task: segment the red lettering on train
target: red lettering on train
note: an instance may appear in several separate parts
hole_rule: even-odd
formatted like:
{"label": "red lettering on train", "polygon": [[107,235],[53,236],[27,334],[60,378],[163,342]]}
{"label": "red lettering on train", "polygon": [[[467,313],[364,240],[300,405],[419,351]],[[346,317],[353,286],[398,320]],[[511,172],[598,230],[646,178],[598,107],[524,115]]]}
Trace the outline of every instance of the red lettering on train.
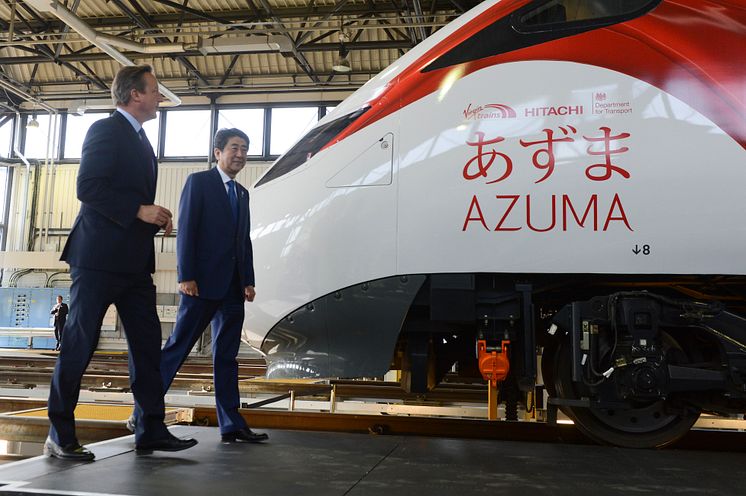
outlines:
{"label": "red lettering on train", "polygon": [[521,229],[521,227],[503,227],[503,224],[520,197],[519,195],[496,195],[497,200],[506,199],[512,200],[511,201],[494,230],[497,231],[516,231]]}
{"label": "red lettering on train", "polygon": [[[605,158],[605,162],[591,165],[587,168],[585,173],[588,178],[595,181],[604,181],[610,179],[613,173],[617,173],[626,179],[630,178],[629,172],[622,168],[611,163],[611,155],[624,153],[628,151],[628,147],[624,146],[614,149],[611,148],[611,141],[629,138],[630,134],[625,132],[612,136],[610,127],[603,126],[599,128],[603,133],[602,137],[591,137],[583,136],[583,138],[592,143],[599,142],[603,142],[603,149],[600,151],[593,150],[593,143],[587,148],[587,154],[596,156],[603,155]],[[594,173],[593,169],[601,169],[601,173]]]}
{"label": "red lettering on train", "polygon": [[[615,194],[614,198],[610,207],[606,220],[604,224],[603,230],[606,231],[608,227],[610,222],[614,220],[619,221],[623,221],[629,231],[633,231],[629,223],[625,212],[618,194]],[[619,211],[619,216],[615,217],[612,215],[617,207]]]}
{"label": "red lettering on train", "polygon": [[[599,232],[599,195],[593,194],[586,200],[581,201],[577,199],[573,201],[568,194],[561,195],[559,200],[562,206],[561,213],[557,209],[558,195],[552,194],[549,201],[532,199],[531,195],[494,195],[499,202],[495,204],[495,210],[488,210],[488,214],[492,211],[499,220],[493,232],[508,232],[521,230],[525,227],[534,232],[545,232],[562,230],[566,232],[573,221],[577,229],[588,229],[594,232]],[[621,222],[628,231],[634,231],[628,219],[619,194],[615,194],[611,200],[600,231],[605,232],[611,227],[612,222]],[[466,231],[470,224],[476,222],[486,231],[490,231],[487,220],[477,195],[473,195],[463,224],[462,231]],[[537,227],[536,213],[537,209],[548,218],[548,226]],[[582,217],[578,216],[576,205],[585,204]],[[515,208],[521,200],[525,203],[525,209]],[[562,220],[560,228],[558,220]]]}
{"label": "red lettering on train", "polygon": [[592,194],[590,199],[583,214],[582,218],[578,218],[576,211],[567,195],[563,195],[562,199],[563,211],[563,231],[567,231],[568,212],[570,212],[578,226],[585,227],[585,222],[592,208],[593,216],[593,230],[597,232],[598,226],[598,199],[596,194]]}
{"label": "red lettering on train", "polygon": [[[577,131],[573,126],[567,126],[567,129],[561,126],[560,129],[566,137],[554,138],[554,131],[551,129],[543,129],[546,136],[546,140],[530,141],[520,140],[520,144],[524,147],[539,145],[547,145],[539,149],[532,155],[532,164],[538,169],[546,171],[545,175],[534,183],[538,183],[537,184],[549,178],[554,170],[555,158],[554,144],[560,142],[574,142],[573,138],[569,136],[570,130],[574,135]],[[542,154],[546,156],[546,160],[540,160]]]}
{"label": "red lettering on train", "polygon": [[[483,225],[485,229],[489,231],[489,229],[485,223],[484,216],[479,205],[476,195],[474,195],[470,205],[468,213],[463,226],[462,231],[466,231],[467,226],[470,221],[479,221]],[[478,215],[477,217],[472,217],[473,211],[475,207]]]}
{"label": "red lettering on train", "polygon": [[[466,145],[477,147],[477,155],[470,159],[465,165],[463,169],[463,175],[464,179],[471,180],[481,177],[487,178],[489,170],[498,156],[502,158],[505,163],[505,167],[504,171],[500,177],[486,182],[486,184],[492,184],[501,181],[509,176],[512,171],[512,160],[506,154],[496,151],[494,148],[488,151],[483,150],[485,146],[500,143],[506,139],[500,136],[490,140],[484,140],[485,133],[481,132],[476,132],[477,140],[473,142],[467,140]],[[471,172],[472,169],[471,165],[476,162],[477,168],[475,172]],[[485,164],[485,156],[487,161]]]}

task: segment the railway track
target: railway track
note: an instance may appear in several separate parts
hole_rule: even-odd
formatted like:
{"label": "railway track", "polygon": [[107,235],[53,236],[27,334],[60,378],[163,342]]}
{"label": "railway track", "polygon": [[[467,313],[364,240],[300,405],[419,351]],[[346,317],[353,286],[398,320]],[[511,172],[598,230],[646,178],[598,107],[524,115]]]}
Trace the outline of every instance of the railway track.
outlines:
{"label": "railway track", "polygon": [[[330,387],[334,387],[338,399],[384,399],[419,403],[428,402],[432,404],[458,402],[483,403],[487,401],[487,390],[484,384],[443,384],[425,395],[405,393],[396,382],[334,380],[315,383],[306,382],[290,385],[282,382],[255,380],[267,371],[263,359],[245,358],[239,360],[239,388],[242,395],[269,394],[286,394],[290,387],[306,396],[329,400]],[[20,389],[47,386],[50,382],[56,359],[56,353],[45,356],[0,358],[0,387],[14,386]],[[129,377],[126,354],[95,354],[82,379],[81,388],[94,390],[129,391]],[[213,390],[211,358],[190,357],[179,371],[172,386],[173,391],[209,391]]]}
{"label": "railway track", "polygon": [[[270,409],[266,408],[243,408],[242,413],[250,425],[259,428],[354,432],[381,435],[416,435],[541,442],[590,443],[573,425],[526,421],[515,422],[414,415],[358,414]],[[265,372],[263,360],[241,359],[239,363],[241,397],[253,397],[250,404],[257,405],[269,396],[268,404],[280,397],[294,396],[309,401],[330,402],[347,400],[376,403],[394,402],[415,407],[430,406],[435,407],[461,403],[484,405],[487,401],[486,387],[481,384],[443,384],[426,395],[406,394],[397,383],[376,381],[277,382],[257,379]],[[3,358],[0,362],[0,387],[15,385],[18,390],[49,385],[56,355],[30,358]],[[126,354],[95,356],[83,379],[83,388],[111,392],[126,391],[129,386]],[[746,433],[735,430],[694,429],[672,447],[680,449],[731,451],[746,452]],[[209,358],[190,358],[176,378],[173,389],[181,392],[208,391],[212,388],[212,368]],[[47,428],[46,418],[17,420],[3,418],[0,422],[0,438],[44,439]],[[127,435],[123,422],[97,422],[81,425],[89,442]],[[46,402],[41,399],[0,397],[0,413],[46,407]],[[218,425],[214,407],[195,406],[191,408],[194,423],[201,425]]]}
{"label": "railway track", "polygon": [[[0,357],[0,386],[13,386],[29,388],[49,384],[56,361],[56,352],[43,355]],[[81,389],[98,389],[129,390],[129,377],[127,355],[120,353],[110,354],[96,353],[82,378]],[[210,358],[190,357],[181,369],[175,381],[176,388],[185,390],[194,389],[212,389],[212,363]],[[265,375],[266,368],[264,359],[244,358],[239,360],[239,380]]]}

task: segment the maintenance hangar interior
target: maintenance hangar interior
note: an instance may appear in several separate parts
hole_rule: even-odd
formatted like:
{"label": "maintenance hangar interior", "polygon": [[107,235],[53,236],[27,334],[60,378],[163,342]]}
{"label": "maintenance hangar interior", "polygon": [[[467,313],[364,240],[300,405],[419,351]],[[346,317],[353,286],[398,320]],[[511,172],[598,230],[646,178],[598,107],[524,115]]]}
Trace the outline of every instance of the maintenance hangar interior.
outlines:
{"label": "maintenance hangar interior", "polygon": [[[200,495],[215,490],[230,494],[435,494],[470,493],[623,494],[660,491],[740,494],[746,416],[746,267],[732,255],[746,245],[746,230],[734,228],[724,235],[717,222],[737,225],[740,208],[716,200],[737,191],[746,144],[746,61],[740,48],[746,40],[746,5],[740,0],[6,0],[0,3],[0,494]],[[95,461],[42,456],[49,429],[50,381],[60,360],[53,316],[58,296],[71,306],[71,274],[61,255],[81,208],[77,188],[84,137],[94,123],[112,114],[112,80],[121,66],[152,65],[161,99],[155,118],[141,124],[157,160],[155,203],[173,211],[173,232],[154,235],[156,306],[163,343],[172,335],[181,299],[177,271],[180,198],[191,174],[216,168],[212,139],[220,128],[238,128],[250,137],[246,163],[235,180],[250,191],[258,301],[247,306],[237,362],[241,416],[270,440],[246,445],[226,441],[219,427],[210,332],[202,334],[165,396],[167,426],[174,436],[200,441],[196,447],[176,454],[138,449],[131,414],[134,402],[125,327],[113,304],[103,318],[98,347],[82,380],[75,424],[80,443],[95,453]],[[731,181],[713,188],[697,166],[709,152]],[[680,192],[666,187],[674,162],[684,178]],[[698,180],[703,192],[693,202],[684,193]],[[660,161],[659,145],[672,155]],[[694,235],[712,235],[709,246]]]}
{"label": "maintenance hangar interior", "polygon": [[[213,160],[210,140],[218,128],[235,127],[244,130],[250,138],[249,161],[237,180],[248,188],[268,166],[332,108],[413,46],[478,2],[434,1],[426,5],[391,2],[206,2],[190,4],[166,1],[78,1],[71,3],[14,1],[0,7],[0,25],[4,32],[0,53],[0,129],[2,269],[0,327],[15,331],[0,337],[0,346],[10,346],[27,341],[33,349],[54,347],[49,335],[32,336],[33,329],[50,327],[49,310],[57,293],[67,297],[69,282],[67,265],[57,260],[80,207],[74,190],[82,142],[90,124],[112,112],[110,85],[116,70],[124,64],[151,64],[162,86],[165,98],[157,118],[144,126],[160,165],[156,202],[177,212],[178,198],[187,175],[210,167]],[[178,299],[175,274],[175,233],[156,239],[157,269],[155,276],[165,339],[170,332]],[[114,349],[126,347],[113,308],[106,321],[102,338]],[[28,334],[14,332],[29,328]]]}

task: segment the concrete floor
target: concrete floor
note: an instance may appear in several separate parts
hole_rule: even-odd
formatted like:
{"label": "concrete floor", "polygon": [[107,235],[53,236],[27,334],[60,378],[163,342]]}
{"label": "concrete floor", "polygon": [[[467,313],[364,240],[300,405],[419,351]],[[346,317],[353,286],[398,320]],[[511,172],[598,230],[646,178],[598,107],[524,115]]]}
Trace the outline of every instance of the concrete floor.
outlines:
{"label": "concrete floor", "polygon": [[746,454],[676,450],[634,450],[597,446],[370,435],[295,431],[269,431],[270,442],[259,445],[222,445],[216,428],[178,426],[171,429],[179,437],[196,437],[200,444],[192,449],[177,453],[161,453],[145,456],[134,454],[132,436],[90,445],[98,458],[92,463],[78,464],[40,457],[0,466],[0,495],[44,494],[169,495],[177,496],[290,495],[437,495],[460,496],[478,494],[526,496],[531,493],[546,495],[592,496],[643,494],[742,495]]}

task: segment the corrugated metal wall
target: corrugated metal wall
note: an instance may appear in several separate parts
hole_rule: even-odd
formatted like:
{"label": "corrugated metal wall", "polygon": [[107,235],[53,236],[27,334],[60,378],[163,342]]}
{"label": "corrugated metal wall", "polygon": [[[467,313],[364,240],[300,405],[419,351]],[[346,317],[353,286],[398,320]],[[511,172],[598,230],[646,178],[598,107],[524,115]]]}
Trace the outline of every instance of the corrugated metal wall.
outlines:
{"label": "corrugated metal wall", "polygon": [[[28,232],[33,211],[34,227],[37,233],[32,251],[61,251],[68,232],[74,221],[81,204],[76,197],[77,164],[46,167],[42,165],[31,167],[31,179],[28,183],[28,195],[26,195],[27,181],[27,172],[24,166],[15,167],[12,184],[6,250],[11,251],[28,251],[23,240],[29,238],[22,230]],[[165,163],[160,165],[158,184],[155,203],[170,209],[174,213],[175,228],[178,228],[178,207],[181,191],[188,175],[208,168],[205,162],[198,163]],[[172,266],[158,271],[153,278],[160,293],[177,293],[176,273]],[[237,179],[243,186],[250,187],[271,164],[265,163],[249,162]],[[176,239],[172,236],[168,238],[156,237],[156,251],[160,253],[176,253]],[[26,202],[26,223],[22,222],[23,207]],[[44,236],[37,235],[40,229],[44,230]]]}

